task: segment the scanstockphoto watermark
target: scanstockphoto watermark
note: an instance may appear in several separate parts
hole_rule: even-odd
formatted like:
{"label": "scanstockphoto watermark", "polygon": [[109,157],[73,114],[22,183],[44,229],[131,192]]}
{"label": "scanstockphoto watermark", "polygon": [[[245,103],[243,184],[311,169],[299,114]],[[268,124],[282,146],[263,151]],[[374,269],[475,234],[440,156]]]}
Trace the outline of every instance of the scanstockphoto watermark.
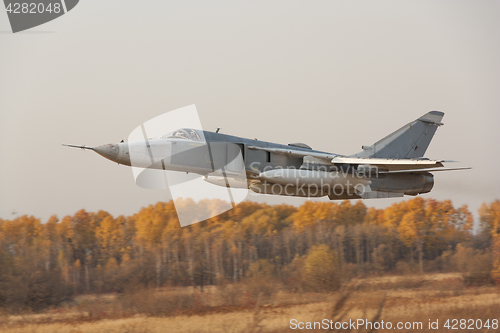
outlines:
{"label": "scanstockphoto watermark", "polygon": [[311,168],[297,168],[291,167],[285,168],[266,165],[266,166],[260,169],[261,163],[257,162],[251,162],[251,170],[262,170],[259,175],[260,181],[251,184],[250,189],[257,193],[266,194],[306,197],[319,197],[328,195],[338,197],[351,198],[358,198],[371,191],[370,187],[371,183],[371,177],[378,177],[378,169],[375,167],[371,167],[368,173],[364,168],[361,172],[359,168],[331,166],[322,166]]}
{"label": "scanstockphoto watermark", "polygon": [[452,330],[487,330],[491,329],[496,330],[499,328],[499,319],[494,318],[484,319],[474,319],[470,318],[466,319],[450,318],[445,320],[433,319],[428,319],[427,322],[413,321],[404,321],[395,322],[380,320],[382,321],[371,321],[367,319],[351,319],[344,321],[335,321],[328,319],[323,319],[320,321],[300,321],[296,319],[290,319],[290,329],[308,330],[310,329],[339,330],[355,330],[364,329],[368,331],[383,329],[406,330],[420,330],[424,329],[431,330],[437,330],[441,329]]}
{"label": "scanstockphoto watermark", "polygon": [[[335,321],[328,319],[324,319],[320,321],[308,321],[304,322],[296,319],[290,319],[290,329],[315,329],[334,330],[332,329],[341,330],[339,329],[348,330],[357,330],[361,329],[370,330],[388,329],[411,330],[423,330],[423,322],[397,322],[395,323],[383,320],[379,321],[370,321],[366,319],[360,319],[345,321]],[[432,322],[429,320],[428,328],[433,329],[437,324]]]}
{"label": "scanstockphoto watermark", "polygon": [[295,183],[290,183],[285,185],[274,183],[265,182],[260,182],[256,184],[251,184],[250,187],[255,193],[262,194],[268,194],[290,196],[306,197],[310,198],[326,196],[329,195],[339,197],[351,197],[354,199],[361,197],[369,191],[365,185],[359,184],[352,184],[349,180],[344,184],[333,184],[320,182],[320,184],[301,184],[300,180],[295,180]]}
{"label": "scanstockphoto watermark", "polygon": [[379,173],[379,168],[375,165],[359,165],[355,166],[350,164],[343,166],[319,164],[315,165],[305,164],[308,168],[302,167],[297,168],[294,166],[288,166],[284,169],[282,166],[264,165],[263,168],[261,162],[257,161],[250,163],[250,168],[254,170],[262,170],[262,172],[276,170],[295,169],[303,172],[298,175],[305,176],[312,174],[318,176],[328,172],[328,177],[334,179],[343,177],[345,178],[350,176],[358,178],[367,178],[378,177]]}
{"label": "scanstockphoto watermark", "polygon": [[34,1],[4,0],[5,8],[8,16],[12,31],[14,33],[29,29],[51,21],[64,15],[71,10],[78,4],[79,0],[38,0]]}

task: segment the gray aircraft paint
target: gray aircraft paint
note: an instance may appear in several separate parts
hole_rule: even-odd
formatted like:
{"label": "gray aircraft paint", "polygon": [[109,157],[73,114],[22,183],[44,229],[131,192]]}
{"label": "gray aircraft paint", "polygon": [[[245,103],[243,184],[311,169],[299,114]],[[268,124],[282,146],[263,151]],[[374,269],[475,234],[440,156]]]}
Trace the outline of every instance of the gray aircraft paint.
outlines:
{"label": "gray aircraft paint", "polygon": [[[183,175],[169,181],[169,186],[176,185],[191,181],[196,178],[188,173],[203,175],[204,181],[221,187],[234,188],[246,188],[262,194],[307,197],[316,197],[327,196],[332,200],[361,198],[365,199],[399,197],[406,195],[416,195],[430,192],[434,183],[434,176],[428,171],[456,170],[443,167],[442,161],[433,161],[422,158],[445,113],[438,111],[431,111],[394,132],[357,154],[346,156],[314,150],[306,144],[298,143],[285,145],[189,128],[179,129],[170,135],[165,135],[156,139],[145,139],[145,142],[127,142],[90,148],[105,157],[118,163],[150,169],[158,169],[174,171],[184,171]],[[150,157],[134,163],[132,156],[134,149],[144,151],[146,146]],[[160,179],[150,177],[145,183],[145,187],[156,188],[153,183]],[[343,188],[342,192],[336,191],[339,185]]]}
{"label": "gray aircraft paint", "polygon": [[442,125],[441,121],[445,113],[438,111],[432,111],[409,123],[370,146],[363,146],[363,151],[351,156],[359,157],[382,158],[411,159],[423,157],[438,127]]}

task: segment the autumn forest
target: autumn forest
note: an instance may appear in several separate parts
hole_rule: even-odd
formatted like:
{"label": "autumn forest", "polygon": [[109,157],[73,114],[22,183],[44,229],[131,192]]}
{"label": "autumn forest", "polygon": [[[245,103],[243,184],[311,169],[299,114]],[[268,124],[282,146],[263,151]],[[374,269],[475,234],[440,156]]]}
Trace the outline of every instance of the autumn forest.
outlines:
{"label": "autumn forest", "polygon": [[[307,201],[299,207],[288,205],[271,206],[252,202],[243,202],[228,212],[197,224],[181,228],[172,202],[161,202],[144,208],[132,216],[112,216],[105,211],[89,212],[82,210],[60,219],[54,215],[46,222],[32,216],[22,216],[9,220],[0,220],[0,308],[37,310],[58,305],[82,294],[121,293],[130,288],[160,288],[166,286],[193,286],[202,290],[208,286],[234,283],[257,277],[275,279],[291,290],[335,290],[345,281],[355,277],[432,272],[462,272],[471,283],[493,283],[500,278],[500,200],[483,204],[478,213],[479,230],[473,234],[474,219],[467,206],[455,207],[450,201],[416,198],[391,205],[385,209],[367,208],[362,201],[324,202]],[[207,210],[223,203],[216,201],[200,202]],[[193,201],[185,200],[181,203],[189,209],[195,209]]]}

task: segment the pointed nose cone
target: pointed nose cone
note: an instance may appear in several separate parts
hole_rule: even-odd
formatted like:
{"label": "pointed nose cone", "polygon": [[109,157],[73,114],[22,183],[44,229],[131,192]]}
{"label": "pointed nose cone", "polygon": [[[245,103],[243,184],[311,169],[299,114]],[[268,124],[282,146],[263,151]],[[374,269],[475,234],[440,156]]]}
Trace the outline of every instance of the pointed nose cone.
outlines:
{"label": "pointed nose cone", "polygon": [[108,144],[100,146],[94,148],[94,151],[106,158],[113,161],[118,162],[119,152],[120,152],[118,144]]}

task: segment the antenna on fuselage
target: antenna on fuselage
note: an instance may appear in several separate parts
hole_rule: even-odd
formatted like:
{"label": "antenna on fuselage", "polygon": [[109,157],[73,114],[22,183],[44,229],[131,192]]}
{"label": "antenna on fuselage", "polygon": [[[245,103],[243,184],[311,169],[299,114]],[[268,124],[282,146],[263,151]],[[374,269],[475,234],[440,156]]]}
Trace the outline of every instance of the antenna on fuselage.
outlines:
{"label": "antenna on fuselage", "polygon": [[219,132],[221,128],[217,128],[216,133],[220,133]]}

